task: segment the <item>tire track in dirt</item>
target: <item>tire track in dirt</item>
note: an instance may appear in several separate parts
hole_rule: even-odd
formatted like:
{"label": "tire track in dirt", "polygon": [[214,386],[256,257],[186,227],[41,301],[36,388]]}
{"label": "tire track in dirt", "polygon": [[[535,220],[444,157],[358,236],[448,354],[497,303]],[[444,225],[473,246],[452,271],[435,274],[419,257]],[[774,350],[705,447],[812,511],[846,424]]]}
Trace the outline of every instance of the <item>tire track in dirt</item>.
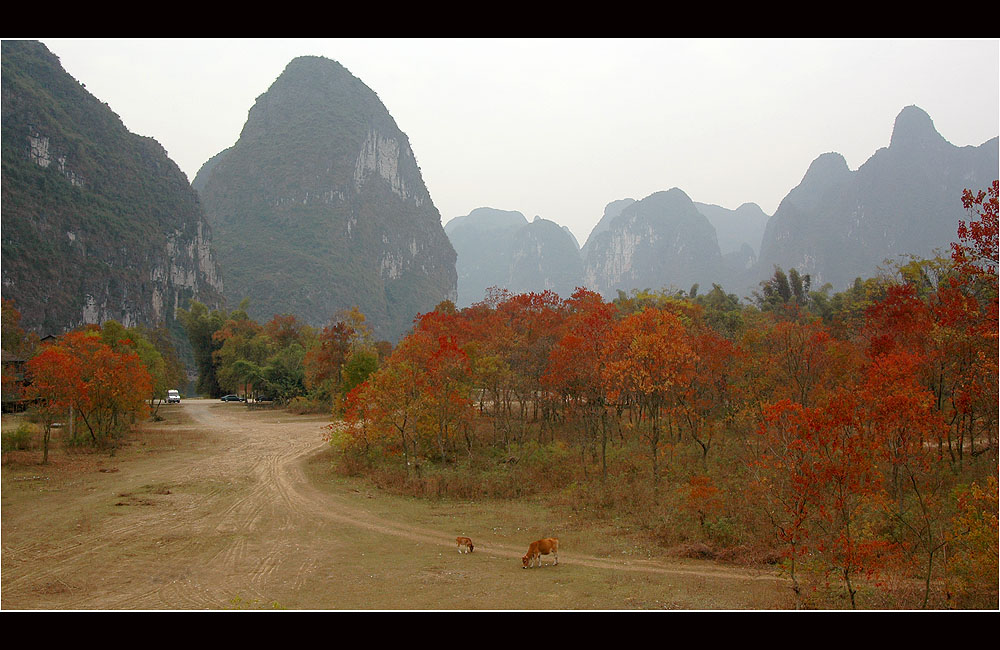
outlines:
{"label": "tire track in dirt", "polygon": [[[245,409],[224,409],[200,404],[193,412],[197,420],[240,441],[228,450],[216,467],[222,467],[223,474],[242,475],[251,482],[251,487],[215,516],[214,532],[232,539],[208,560],[215,572],[226,576],[224,593],[217,590],[207,595],[201,606],[215,606],[236,596],[245,599],[262,599],[267,591],[269,582],[282,566],[287,537],[294,534],[294,527],[289,522],[286,499],[282,498],[277,477],[287,451],[283,449],[293,436],[286,437],[280,424],[265,426],[258,423],[247,426]],[[314,440],[318,445],[319,437],[316,433]]]}
{"label": "tire track in dirt", "polygon": [[[16,608],[51,607],[62,609],[221,609],[236,599],[263,601],[271,595],[302,587],[320,570],[331,571],[330,559],[312,557],[310,549],[300,547],[303,538],[329,538],[326,529],[359,530],[454,551],[454,533],[381,517],[344,495],[332,494],[311,483],[304,466],[325,447],[322,438],[324,421],[274,412],[248,411],[243,406],[193,399],[182,406],[196,425],[191,430],[210,432],[213,442],[196,452],[166,458],[130,475],[116,475],[119,485],[170,485],[175,493],[159,498],[152,508],[133,507],[121,512],[122,519],[105,517],[91,528],[57,546],[36,540],[3,546],[4,555],[19,562],[5,562],[3,581],[4,608],[10,600]],[[726,567],[693,567],[648,560],[622,560],[565,553],[559,563],[610,571],[698,577],[731,581],[783,581],[773,574]],[[525,549],[498,543],[477,547],[477,552],[502,562],[517,561]],[[116,562],[95,573],[93,564],[117,558]],[[62,593],[37,595],[48,584]]]}
{"label": "tire track in dirt", "polygon": [[[11,571],[12,564],[5,566],[3,585],[6,604],[8,594],[36,592],[50,584],[64,584],[58,607],[68,609],[114,608],[217,608],[236,592],[252,597],[259,595],[259,587],[280,563],[280,549],[275,548],[260,554],[250,550],[247,541],[265,522],[273,484],[266,477],[275,475],[276,462],[273,454],[267,454],[267,440],[252,436],[242,436],[223,418],[205,416],[212,405],[204,403],[189,410],[196,421],[211,428],[218,426],[223,436],[234,442],[227,448],[215,449],[204,457],[195,459],[190,466],[169,468],[154,480],[181,485],[193,477],[214,475],[231,484],[249,480],[250,491],[233,498],[232,490],[213,488],[178,505],[175,498],[155,512],[142,513],[137,510],[127,514],[125,521],[104,517],[95,529],[79,535],[82,541],[52,549],[39,542],[4,546],[5,557],[33,558],[23,571]],[[132,590],[128,588],[112,593],[74,587],[74,576],[86,573],[88,565],[107,555],[113,555],[116,547],[128,549],[168,537],[172,528],[190,531],[189,540],[174,545],[174,556],[197,558],[185,566],[164,566],[165,573],[181,576],[198,572],[192,565],[210,566],[214,575],[230,573],[221,582],[223,589],[189,590],[190,580],[165,579],[162,586]],[[131,586],[132,578],[122,574],[122,567],[110,565],[99,582],[119,582]],[[205,540],[206,529],[218,538],[229,537],[219,551]],[[247,571],[247,562],[258,564]]]}

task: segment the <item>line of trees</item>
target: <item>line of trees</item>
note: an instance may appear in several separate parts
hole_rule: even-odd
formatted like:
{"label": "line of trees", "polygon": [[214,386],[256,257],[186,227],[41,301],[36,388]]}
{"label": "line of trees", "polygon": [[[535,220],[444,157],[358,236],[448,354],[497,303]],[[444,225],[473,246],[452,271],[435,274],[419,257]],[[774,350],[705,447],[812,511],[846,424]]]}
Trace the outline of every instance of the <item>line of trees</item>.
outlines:
{"label": "line of trees", "polygon": [[[768,547],[780,553],[796,594],[807,600],[818,586],[833,581],[850,607],[888,576],[906,576],[922,585],[917,600],[927,607],[933,593],[946,593],[952,604],[997,603],[997,360],[997,183],[989,191],[963,197],[975,220],[961,226],[950,256],[894,264],[882,274],[832,296],[828,286],[812,291],[809,278],[777,270],[748,307],[716,285],[709,293],[636,291],[610,302],[583,288],[564,300],[550,292],[514,295],[494,288],[482,302],[460,311],[448,302],[416,319],[414,329],[365,381],[347,394],[344,424],[332,426],[331,437],[349,470],[396,473],[403,484],[449,484],[476,494],[507,478],[509,485],[572,493],[574,508],[608,504],[634,513],[644,524],[727,548]],[[934,590],[943,577],[946,591]]]}
{"label": "line of trees", "polygon": [[380,355],[386,354],[390,344],[383,341],[375,341],[362,313],[356,307],[341,313],[320,331],[287,314],[276,315],[262,326],[246,313],[246,301],[235,310],[211,309],[193,300],[189,309],[178,309],[178,318],[187,332],[199,373],[196,388],[199,394],[216,398],[229,392],[255,398],[265,397],[304,409],[318,408],[325,412],[337,409],[343,395],[362,382],[379,364]]}

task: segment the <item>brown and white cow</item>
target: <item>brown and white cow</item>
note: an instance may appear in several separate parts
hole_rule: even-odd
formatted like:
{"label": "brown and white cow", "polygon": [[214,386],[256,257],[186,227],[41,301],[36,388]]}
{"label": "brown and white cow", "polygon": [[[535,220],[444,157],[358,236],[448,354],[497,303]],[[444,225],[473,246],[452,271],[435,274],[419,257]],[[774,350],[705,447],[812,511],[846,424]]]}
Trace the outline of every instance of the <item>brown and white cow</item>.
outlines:
{"label": "brown and white cow", "polygon": [[559,542],[558,538],[544,538],[531,543],[527,552],[522,558],[522,568],[529,568],[533,562],[540,568],[541,566],[541,555],[553,554],[555,560],[553,565],[558,565],[558,554]]}
{"label": "brown and white cow", "polygon": [[459,553],[463,553],[463,547],[468,550],[464,551],[468,553],[473,552],[474,546],[472,540],[468,537],[458,536],[456,539],[458,551]]}

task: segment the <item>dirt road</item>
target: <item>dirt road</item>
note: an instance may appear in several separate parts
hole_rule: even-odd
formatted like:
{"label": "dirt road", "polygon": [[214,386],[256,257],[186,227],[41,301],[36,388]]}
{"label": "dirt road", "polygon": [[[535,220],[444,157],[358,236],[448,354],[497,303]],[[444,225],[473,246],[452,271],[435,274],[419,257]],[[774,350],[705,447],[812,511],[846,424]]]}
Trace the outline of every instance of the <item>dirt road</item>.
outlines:
{"label": "dirt road", "polygon": [[[612,609],[635,608],[700,609],[785,608],[787,588],[774,575],[695,562],[657,562],[618,552],[613,540],[595,541],[581,528],[555,531],[563,541],[559,565],[522,571],[519,558],[542,522],[529,521],[517,504],[485,506],[473,503],[432,504],[371,493],[356,482],[333,479],[326,470],[323,417],[290,415],[281,411],[248,411],[242,404],[187,399],[162,423],[150,425],[146,441],[113,457],[93,455],[90,470],[62,475],[56,469],[4,468],[2,519],[2,609],[245,609],[250,608],[323,609]],[[474,554],[457,554],[454,537],[468,533],[478,543]],[[609,549],[587,554],[582,549]]]}

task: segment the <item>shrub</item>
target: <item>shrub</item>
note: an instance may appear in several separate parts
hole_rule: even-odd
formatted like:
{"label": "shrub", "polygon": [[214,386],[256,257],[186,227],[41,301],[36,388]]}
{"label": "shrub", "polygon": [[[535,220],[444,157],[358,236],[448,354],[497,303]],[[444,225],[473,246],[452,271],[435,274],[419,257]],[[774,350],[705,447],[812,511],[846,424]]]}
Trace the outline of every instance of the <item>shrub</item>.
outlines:
{"label": "shrub", "polygon": [[302,396],[296,396],[287,403],[286,410],[291,413],[300,415],[307,414],[312,414],[329,413],[329,406],[321,401],[312,400]]}
{"label": "shrub", "polygon": [[31,426],[23,422],[17,426],[13,432],[4,432],[2,440],[3,451],[23,451],[32,449],[32,442],[33,430]]}

